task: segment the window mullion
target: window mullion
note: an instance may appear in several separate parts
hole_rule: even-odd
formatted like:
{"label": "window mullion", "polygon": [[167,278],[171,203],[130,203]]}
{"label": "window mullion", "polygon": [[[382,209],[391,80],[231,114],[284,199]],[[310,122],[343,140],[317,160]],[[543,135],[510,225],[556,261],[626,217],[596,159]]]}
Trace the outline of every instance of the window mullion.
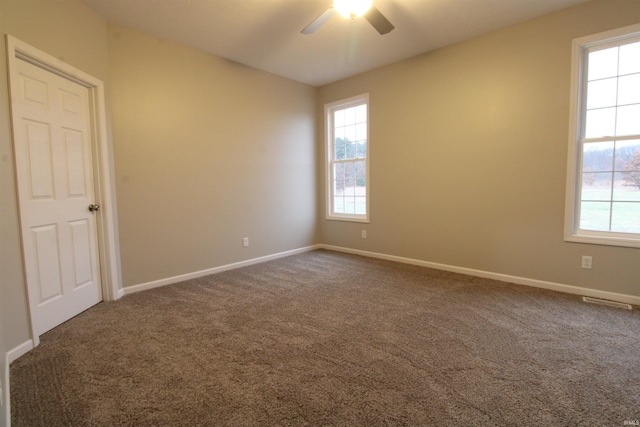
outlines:
{"label": "window mullion", "polygon": [[640,133],[635,135],[617,136],[606,136],[595,138],[582,138],[580,142],[584,144],[587,143],[617,141],[640,140]]}

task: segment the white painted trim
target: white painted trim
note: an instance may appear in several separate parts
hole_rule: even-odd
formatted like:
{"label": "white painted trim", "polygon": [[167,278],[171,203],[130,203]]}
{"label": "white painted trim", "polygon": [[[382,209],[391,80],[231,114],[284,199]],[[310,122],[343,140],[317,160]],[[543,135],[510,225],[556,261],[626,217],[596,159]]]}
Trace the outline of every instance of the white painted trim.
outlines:
{"label": "white painted trim", "polygon": [[[324,147],[325,155],[325,198],[326,202],[325,211],[325,219],[329,220],[353,222],[366,223],[370,223],[370,158],[371,154],[370,150],[371,146],[370,141],[370,101],[369,92],[363,94],[325,104],[324,109],[325,131]],[[339,214],[333,213],[333,205],[334,201],[332,191],[332,173],[331,169],[333,156],[331,152],[334,145],[334,129],[332,116],[333,111],[337,109],[342,109],[365,104],[367,107],[367,138],[365,163],[366,183],[366,215],[348,214]]]}
{"label": "white painted trim", "polygon": [[7,352],[7,361],[9,365],[11,363],[34,348],[34,344],[32,340],[28,340]]}
{"label": "white painted trim", "polygon": [[10,392],[10,378],[9,380],[10,370],[9,354],[8,351],[5,355],[5,362],[4,383],[2,384],[3,396],[3,403],[5,414],[5,423],[6,427],[10,427],[11,423],[11,415]]}
{"label": "white painted trim", "polygon": [[640,306],[640,296],[629,295],[551,282],[510,275],[442,264],[409,258],[335,246],[320,244],[319,247],[324,249],[353,254],[369,257],[442,270],[501,281],[571,294],[598,298]]}
{"label": "white painted trim", "polygon": [[151,289],[181,282],[188,280],[248,266],[298,254],[320,249],[322,245],[314,245],[310,246],[247,260],[221,266],[185,274],[131,286],[123,287],[123,294],[126,295]]}
{"label": "white painted trim", "polygon": [[98,239],[101,270],[101,282],[103,286],[103,300],[108,301],[117,300],[121,295],[121,288],[116,236],[116,225],[115,194],[111,187],[111,180],[112,172],[109,158],[106,112],[106,99],[104,91],[104,86],[101,81],[92,91],[95,116],[94,119],[94,135],[97,147],[96,153],[97,157],[96,167],[99,178],[96,182],[97,198],[100,202],[101,209],[97,219],[99,239]]}
{"label": "white painted trim", "polygon": [[[602,232],[579,229],[580,196],[582,190],[579,175],[582,170],[581,147],[584,135],[586,81],[583,64],[587,61],[587,55],[590,48],[605,48],[617,45],[626,39],[637,38],[640,33],[640,24],[633,25],[575,39],[572,42],[571,65],[569,141],[568,149],[565,206],[564,231],[564,240],[568,242],[625,247],[640,248],[640,241],[637,234],[630,233]],[[592,138],[588,141],[595,141],[599,140],[608,141],[613,138]],[[635,139],[636,136],[615,138],[619,140]]]}
{"label": "white painted trim", "polygon": [[[115,220],[116,214],[114,205],[115,197],[111,187],[111,179],[112,171],[110,166],[109,157],[104,86],[103,82],[40,50],[9,35],[6,35],[7,57],[10,81],[12,75],[16,75],[16,59],[20,58],[77,83],[87,87],[91,99],[93,142],[95,160],[94,165],[94,180],[96,187],[96,200],[100,201],[101,209],[97,224],[101,283],[102,298],[106,301],[114,300],[118,298],[120,288],[115,226]],[[31,322],[32,339],[36,347],[39,343],[39,338],[33,322]]]}
{"label": "white painted trim", "polygon": [[573,40],[576,44],[588,46],[593,46],[605,44],[610,44],[613,42],[617,42],[624,39],[629,38],[631,33],[636,33],[640,32],[640,24],[633,24],[631,25],[595,34],[584,36]]}
{"label": "white painted trim", "polygon": [[421,260],[349,248],[323,244],[314,245],[261,257],[190,273],[136,285],[125,287],[121,294],[126,295],[201,277],[248,266],[297,254],[303,253],[319,249],[324,249],[339,252],[354,254],[363,256],[430,268],[497,280],[505,282],[545,289],[571,294],[598,298],[640,306],[640,296],[629,295],[545,281],[516,276],[437,263]]}
{"label": "white painted trim", "polygon": [[10,364],[14,361],[34,348],[34,343],[32,340],[28,340],[16,347],[8,351],[5,355],[5,364],[4,383],[2,384],[3,396],[3,403],[5,410],[5,426],[10,427],[11,423],[11,414],[10,391]]}

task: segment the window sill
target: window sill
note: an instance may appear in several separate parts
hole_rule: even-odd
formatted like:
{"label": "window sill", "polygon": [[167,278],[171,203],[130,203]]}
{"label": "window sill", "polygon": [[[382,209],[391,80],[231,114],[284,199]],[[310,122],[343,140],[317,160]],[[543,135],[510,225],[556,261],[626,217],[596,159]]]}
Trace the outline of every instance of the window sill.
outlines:
{"label": "window sill", "polygon": [[334,216],[326,216],[325,220],[336,221],[350,222],[363,223],[370,223],[369,219],[365,217],[343,216],[338,216],[332,215]]}
{"label": "window sill", "polygon": [[564,241],[568,242],[590,244],[610,246],[614,246],[634,248],[640,248],[640,239],[634,238],[617,237],[596,235],[578,234],[565,235]]}

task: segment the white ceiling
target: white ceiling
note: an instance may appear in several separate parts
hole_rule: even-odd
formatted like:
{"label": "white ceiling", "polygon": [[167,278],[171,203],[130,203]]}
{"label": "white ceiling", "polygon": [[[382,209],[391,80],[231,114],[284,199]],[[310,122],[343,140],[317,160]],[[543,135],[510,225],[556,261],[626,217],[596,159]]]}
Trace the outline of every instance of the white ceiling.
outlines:
{"label": "white ceiling", "polygon": [[397,28],[382,37],[364,18],[349,20],[336,15],[311,36],[299,33],[303,28],[332,5],[332,0],[83,0],[109,21],[137,29],[260,69],[315,86],[322,85],[429,51],[589,0],[374,0],[373,5],[387,17]]}

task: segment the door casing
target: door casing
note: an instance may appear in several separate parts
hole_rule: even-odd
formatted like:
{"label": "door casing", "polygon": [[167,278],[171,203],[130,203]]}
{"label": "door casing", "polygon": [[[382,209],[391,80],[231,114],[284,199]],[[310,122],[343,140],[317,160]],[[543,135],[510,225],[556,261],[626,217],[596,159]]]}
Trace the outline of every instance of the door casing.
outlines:
{"label": "door casing", "polygon": [[[7,34],[6,39],[10,88],[10,100],[17,94],[11,94],[13,83],[17,77],[16,64],[16,59],[19,58],[88,88],[89,98],[91,137],[93,156],[92,162],[95,190],[95,197],[101,207],[101,214],[97,217],[98,253],[103,301],[111,301],[120,298],[123,294],[120,283],[121,279],[117,246],[117,234],[115,200],[115,195],[112,189],[111,180],[112,172],[107,134],[104,86],[103,82],[46,53],[39,50]],[[39,344],[39,337],[31,321],[31,332],[34,347]],[[28,295],[28,288],[25,282],[25,287],[29,300],[34,296]],[[12,114],[12,124],[15,129],[16,124]],[[14,136],[14,152],[15,150],[15,134]]]}

